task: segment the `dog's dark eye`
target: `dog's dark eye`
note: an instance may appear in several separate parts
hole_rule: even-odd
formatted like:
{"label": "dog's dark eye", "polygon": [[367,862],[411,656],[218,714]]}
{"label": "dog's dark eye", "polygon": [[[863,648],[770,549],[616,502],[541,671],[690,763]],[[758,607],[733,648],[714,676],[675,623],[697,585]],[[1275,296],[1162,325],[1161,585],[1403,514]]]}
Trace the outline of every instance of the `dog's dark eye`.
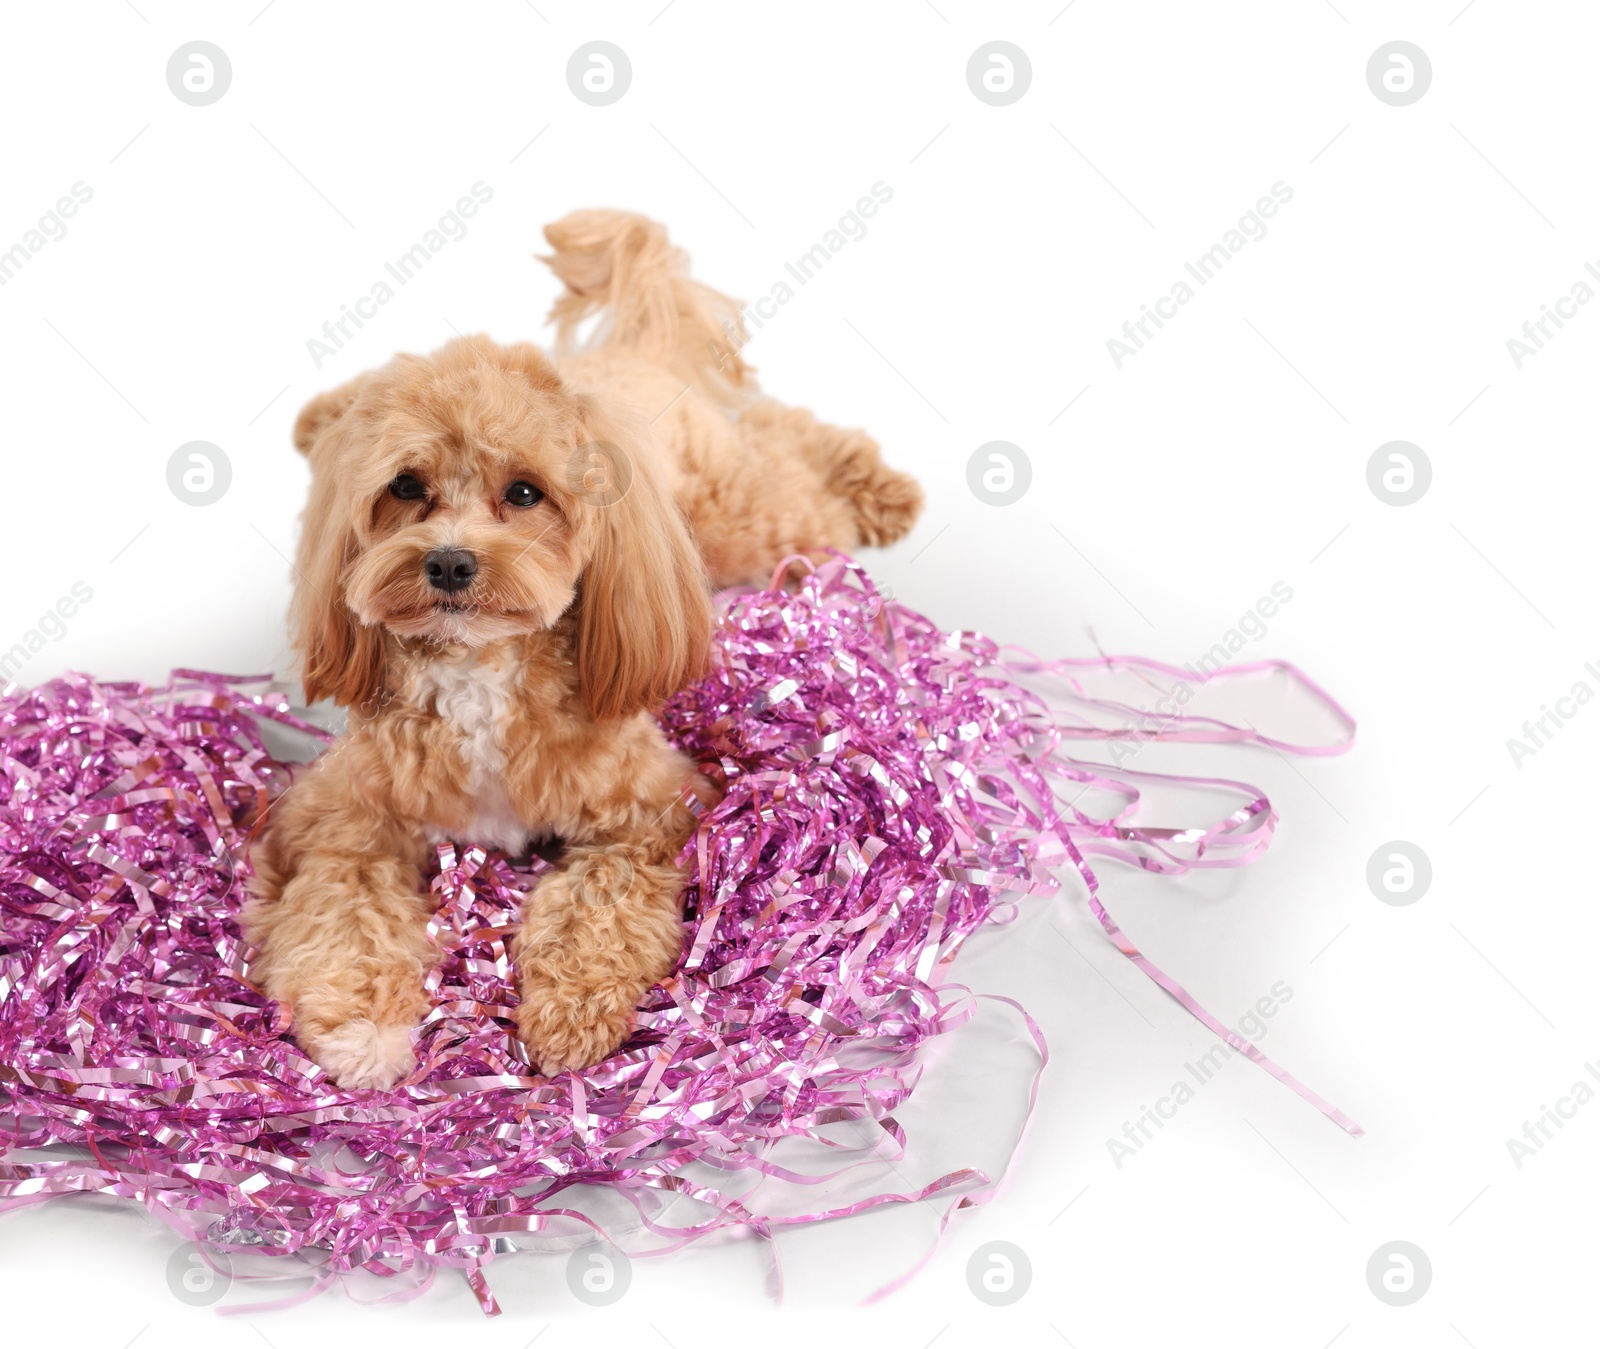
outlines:
{"label": "dog's dark eye", "polygon": [[518,507],[530,507],[538,503],[543,497],[543,492],[526,481],[518,481],[511,484],[506,490],[504,498],[508,504]]}
{"label": "dog's dark eye", "polygon": [[398,499],[407,500],[422,499],[426,494],[426,489],[421,480],[411,474],[401,474],[392,480],[389,486],[390,494]]}

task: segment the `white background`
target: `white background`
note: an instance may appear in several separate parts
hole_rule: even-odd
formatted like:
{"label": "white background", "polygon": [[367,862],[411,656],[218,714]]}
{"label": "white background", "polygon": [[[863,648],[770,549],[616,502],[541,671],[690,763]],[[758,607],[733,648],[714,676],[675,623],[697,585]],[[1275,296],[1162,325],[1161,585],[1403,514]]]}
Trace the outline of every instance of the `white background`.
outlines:
{"label": "white background", "polygon": [[[0,249],[9,248],[79,180],[94,197],[0,292],[6,578],[0,589],[0,648],[81,580],[94,597],[21,674],[161,677],[174,664],[241,672],[287,669],[288,564],[307,478],[287,431],[304,400],[401,350],[429,350],[458,331],[536,337],[555,286],[531,256],[542,224],[583,205],[623,205],[666,220],[705,280],[746,299],[768,289],[877,180],[893,201],[746,349],[771,393],[872,433],[928,487],[928,511],[911,539],[866,563],[914,609],[1054,656],[1120,650],[1193,661],[1279,580],[1295,592],[1250,654],[1293,658],[1351,707],[1362,729],[1351,756],[1290,764],[1266,750],[1174,749],[1165,762],[1260,783],[1285,816],[1276,846],[1257,867],[1163,883],[1107,867],[1105,896],[1136,940],[1229,1022],[1279,980],[1293,987],[1263,1046],[1369,1129],[1353,1141],[1248,1063],[1232,1063],[1120,1169],[1106,1145],[1214,1041],[1101,939],[1080,898],[1026,906],[1016,925],[974,938],[956,976],[1029,1006],[1053,1049],[1030,1132],[996,1203],[958,1215],[935,1260],[907,1290],[863,1315],[848,1309],[926,1249],[937,1212],[918,1204],[783,1236],[788,1298],[771,1312],[756,1246],[738,1242],[641,1265],[624,1301],[598,1312],[573,1301],[556,1257],[521,1257],[493,1269],[506,1317],[486,1324],[456,1277],[408,1309],[362,1309],[336,1295],[252,1323],[272,1345],[343,1343],[354,1333],[406,1344],[644,1343],[842,1337],[939,1344],[1513,1345],[1590,1335],[1597,1103],[1517,1169],[1505,1145],[1597,1059],[1590,776],[1600,709],[1586,708],[1518,768],[1505,743],[1600,658],[1589,606],[1599,305],[1588,305],[1518,370],[1505,344],[1600,259],[1594,154],[1596,18],[1587,6],[1295,0],[1223,5],[895,0],[795,5],[491,0],[440,6],[107,2],[0,10],[0,110],[6,130]],[[243,1333],[173,1299],[163,1273],[175,1241],[132,1207],[73,1201],[0,1217],[0,1285],[8,1331],[68,1324],[106,1345]],[[1012,1017],[995,1008],[935,1050],[907,1123],[910,1179],[1003,1162],[1033,1063]],[[478,180],[495,193],[469,229],[319,370],[305,345]],[[1105,344],[1278,182],[1294,191],[1268,228],[1120,370]],[[988,1308],[967,1289],[967,1260],[987,1240],[1014,1242],[1032,1261],[1032,1287],[1011,1308]],[[566,86],[568,55],[595,37],[629,53],[633,85],[612,107],[587,107]],[[967,490],[968,455],[996,438],[1024,448],[1035,476],[1020,503],[995,509]],[[168,55],[198,37],[229,53],[233,84],[211,107],[185,106],[166,87]],[[1364,880],[1373,850],[1398,838],[1427,852],[1435,879],[1420,903],[1381,905]],[[167,457],[190,439],[223,447],[234,477],[222,501],[197,509],[167,490]],[[966,86],[968,56],[993,37],[1027,51],[1033,83],[1010,107],[986,106]],[[1367,1258],[1395,1238],[1428,1252],[1433,1284],[1415,1305],[1394,1309],[1368,1291]],[[1367,459],[1395,438],[1423,447],[1434,475],[1422,501],[1394,508],[1368,490]],[[1382,103],[1365,81],[1369,55],[1397,38],[1427,51],[1433,83],[1410,107]]]}

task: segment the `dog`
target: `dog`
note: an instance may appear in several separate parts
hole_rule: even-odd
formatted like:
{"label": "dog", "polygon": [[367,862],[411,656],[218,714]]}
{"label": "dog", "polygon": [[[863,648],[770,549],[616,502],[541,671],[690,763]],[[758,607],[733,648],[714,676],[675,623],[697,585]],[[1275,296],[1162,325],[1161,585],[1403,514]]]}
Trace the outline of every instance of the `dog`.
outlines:
{"label": "dog", "polygon": [[651,712],[705,669],[713,628],[712,588],[767,580],[787,557],[892,543],[912,528],[923,498],[915,479],[884,464],[875,440],[762,396],[740,352],[745,336],[736,303],[693,279],[661,226],[634,213],[580,211],[546,228],[550,266],[565,287],[549,315],[557,330],[553,360],[534,345],[460,337],[427,357],[404,355],[312,400],[297,417],[293,442],[309,459],[312,483],[298,550],[291,626],[308,702],[328,698],[348,709],[348,730],[275,801],[255,836],[244,924],[256,986],[291,1011],[295,1039],[341,1088],[389,1088],[416,1068],[411,1035],[430,1006],[423,980],[435,959],[420,869],[446,838],[520,854],[544,840],[565,850],[526,898],[512,950],[519,996],[515,1024],[529,1063],[544,1076],[596,1065],[624,1044],[641,997],[674,970],[682,949],[680,852],[695,827],[689,796],[714,804],[713,786],[666,741]]}

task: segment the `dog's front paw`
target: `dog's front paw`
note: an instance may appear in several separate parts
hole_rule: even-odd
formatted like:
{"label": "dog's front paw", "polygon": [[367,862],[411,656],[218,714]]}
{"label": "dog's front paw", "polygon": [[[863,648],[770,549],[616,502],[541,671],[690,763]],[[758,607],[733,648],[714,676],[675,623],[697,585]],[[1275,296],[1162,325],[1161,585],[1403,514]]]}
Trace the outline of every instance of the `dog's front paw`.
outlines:
{"label": "dog's front paw", "polygon": [[519,1036],[528,1049],[531,1061],[543,1075],[552,1076],[566,1070],[580,1070],[601,1062],[622,1045],[630,1033],[635,1001],[618,987],[566,986],[534,975],[523,980],[517,1016]]}
{"label": "dog's front paw", "polygon": [[416,1065],[409,1026],[377,1024],[365,1018],[354,1018],[343,1023],[306,1046],[311,1056],[342,1089],[388,1089],[409,1073]]}

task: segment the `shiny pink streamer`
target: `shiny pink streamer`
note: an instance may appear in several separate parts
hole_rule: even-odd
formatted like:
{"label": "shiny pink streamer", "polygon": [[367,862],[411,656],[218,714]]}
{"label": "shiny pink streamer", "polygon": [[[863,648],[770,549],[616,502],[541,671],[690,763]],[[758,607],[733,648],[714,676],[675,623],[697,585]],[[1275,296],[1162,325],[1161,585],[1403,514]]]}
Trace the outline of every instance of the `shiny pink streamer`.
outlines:
{"label": "shiny pink streamer", "polygon": [[[664,709],[668,735],[728,784],[686,847],[685,959],[646,1000],[629,1043],[597,1068],[552,1079],[534,1074],[512,1033],[515,987],[510,948],[522,897],[547,866],[445,845],[430,879],[439,962],[428,983],[434,1006],[417,1034],[418,1069],[391,1092],[339,1091],[287,1036],[287,1013],[254,990],[236,922],[247,834],[295,770],[267,752],[258,723],[269,719],[320,736],[260,679],[177,671],[163,690],[74,676],[0,699],[0,1211],[82,1191],[131,1198],[210,1250],[275,1255],[319,1292],[357,1268],[396,1282],[389,1300],[420,1295],[439,1267],[460,1268],[487,1312],[498,1311],[484,1271],[522,1239],[606,1228],[561,1198],[576,1186],[606,1185],[633,1205],[655,1256],[728,1228],[770,1238],[776,1228],[956,1192],[942,1219],[992,1196],[999,1182],[972,1168],[833,1208],[780,1217],[750,1208],[731,1189],[688,1180],[687,1163],[804,1188],[904,1156],[905,1136],[892,1114],[916,1086],[919,1046],[971,1017],[975,1003],[943,979],[967,934],[1009,911],[1002,894],[1054,895],[1061,866],[1083,878],[1092,911],[1121,950],[1197,1018],[1353,1134],[1355,1124],[1222,1024],[1136,949],[1103,907],[1087,856],[1104,855],[1162,874],[1247,863],[1269,844],[1277,815],[1256,789],[1223,779],[1163,777],[1069,757],[1063,742],[1245,741],[1305,754],[1345,749],[1354,726],[1335,702],[1291,666],[1255,664],[1216,677],[1270,670],[1285,676],[1343,728],[1327,745],[1294,745],[1212,718],[1175,712],[1155,722],[1135,705],[1088,694],[1079,676],[1124,671],[1156,687],[1193,674],[1128,656],[1048,663],[1011,657],[976,633],[947,633],[880,595],[857,565],[841,560],[814,571],[795,594],[775,589],[726,595],[714,672]],[[1141,781],[1180,781],[1233,792],[1241,804],[1209,827],[1161,830],[1137,823]],[[783,1139],[857,1154],[848,1166],[817,1174],[772,1159]],[[1014,682],[1026,673],[1066,679],[1065,712]],[[830,1132],[845,1121],[870,1121],[881,1142],[854,1149]],[[1094,817],[1075,802],[1093,788],[1122,800],[1112,816]],[[1028,1113],[1048,1055],[1038,1025],[1014,1003],[1040,1052]],[[664,1222],[667,1199],[692,1200],[694,1221]],[[24,1150],[66,1146],[73,1156],[27,1159]]]}

